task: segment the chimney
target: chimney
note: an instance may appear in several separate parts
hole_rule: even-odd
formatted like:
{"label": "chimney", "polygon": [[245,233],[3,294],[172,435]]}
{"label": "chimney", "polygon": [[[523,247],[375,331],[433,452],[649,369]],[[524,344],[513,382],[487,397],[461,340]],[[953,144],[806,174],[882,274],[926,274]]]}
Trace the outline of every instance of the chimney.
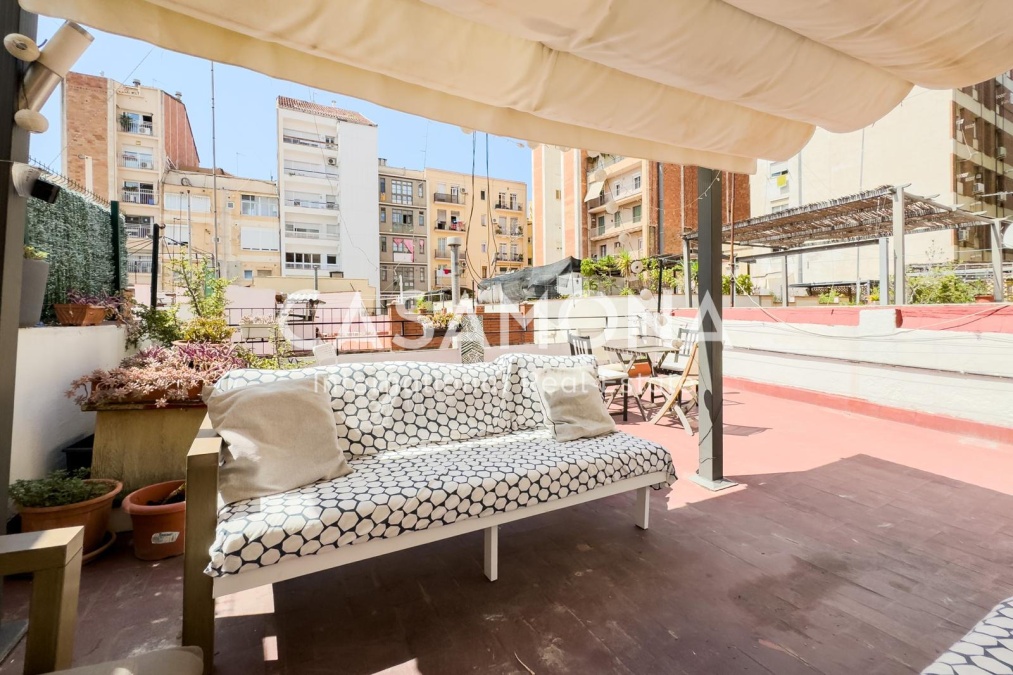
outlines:
{"label": "chimney", "polygon": [[174,95],[175,97],[176,98],[181,100],[182,96],[182,94],[180,91],[176,91]]}
{"label": "chimney", "polygon": [[387,167],[387,162],[386,158],[378,158],[379,166],[383,167]]}
{"label": "chimney", "polygon": [[141,81],[138,79],[134,79],[132,82],[135,87],[137,87],[141,86]]}

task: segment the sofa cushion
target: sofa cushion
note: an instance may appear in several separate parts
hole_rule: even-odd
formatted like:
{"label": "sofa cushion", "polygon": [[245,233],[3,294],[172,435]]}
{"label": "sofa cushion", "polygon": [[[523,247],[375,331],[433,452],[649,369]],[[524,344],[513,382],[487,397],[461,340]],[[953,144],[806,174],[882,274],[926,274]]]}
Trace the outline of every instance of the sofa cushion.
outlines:
{"label": "sofa cushion", "polygon": [[451,523],[458,520],[486,516],[581,493],[627,478],[659,472],[674,480],[674,470],[669,453],[658,444],[620,432],[566,443],[553,441],[547,429],[539,429],[439,446],[429,445],[352,459],[353,474],[277,495],[230,504],[219,511],[217,532],[206,574],[216,577],[280,563],[286,560]]}
{"label": "sofa cushion", "polygon": [[361,456],[433,443],[445,443],[504,433],[511,430],[511,418],[506,414],[504,391],[507,385],[507,367],[505,363],[454,364],[413,362],[343,364],[289,371],[234,370],[221,379],[215,388],[229,389],[259,382],[298,377],[326,377],[340,447],[351,456]]}
{"label": "sofa cushion", "polygon": [[501,365],[507,372],[509,388],[503,396],[505,413],[514,431],[542,428],[547,426],[541,402],[534,383],[534,371],[543,368],[555,368],[582,367],[597,368],[597,362],[592,355],[551,355],[514,353],[498,357],[493,363]]}
{"label": "sofa cushion", "polygon": [[197,647],[173,647],[156,651],[143,653],[138,655],[115,661],[78,667],[57,671],[51,675],[201,675],[203,671],[202,650]]}
{"label": "sofa cushion", "polygon": [[311,378],[284,380],[231,390],[212,390],[206,401],[212,426],[228,445],[222,452],[222,465],[219,471],[219,491],[225,503],[282,492],[324,479],[336,478],[352,472],[344,455],[339,449],[330,411],[330,400],[323,383]]}
{"label": "sofa cushion", "polygon": [[557,441],[570,441],[582,438],[590,438],[615,431],[617,426],[606,409],[601,393],[599,381],[594,371],[586,367],[570,368],[545,368],[534,371],[534,383],[543,409],[547,427]]}
{"label": "sofa cushion", "polygon": [[998,673],[1010,673],[1013,669],[1013,598],[1007,598],[995,607],[962,638],[922,671],[922,675],[990,675]]}

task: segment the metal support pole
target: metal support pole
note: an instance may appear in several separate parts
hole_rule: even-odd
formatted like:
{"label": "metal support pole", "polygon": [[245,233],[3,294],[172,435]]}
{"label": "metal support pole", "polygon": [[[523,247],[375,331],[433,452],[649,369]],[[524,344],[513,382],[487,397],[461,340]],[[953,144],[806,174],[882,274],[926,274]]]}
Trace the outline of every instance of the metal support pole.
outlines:
{"label": "metal support pole", "polygon": [[885,237],[880,237],[879,242],[879,304],[885,306],[890,304],[889,295],[890,291],[889,274],[889,239]]}
{"label": "metal support pole", "polygon": [[150,308],[157,308],[158,278],[159,257],[160,235],[160,227],[158,223],[154,223],[152,230],[151,259],[151,276],[150,299]]}
{"label": "metal support pole", "polygon": [[862,288],[861,273],[861,248],[856,246],[855,248],[856,254],[856,275],[855,298],[855,305],[861,304],[861,292]]}
{"label": "metal support pole", "polygon": [[895,304],[899,306],[906,304],[905,247],[904,235],[905,229],[905,191],[904,186],[898,186],[894,188],[893,201],[893,229],[894,251],[894,276]]}
{"label": "metal support pole", "polygon": [[693,481],[711,490],[718,490],[733,486],[734,482],[725,479],[723,473],[723,421],[722,322],[721,318],[722,300],[721,286],[722,278],[722,220],[721,202],[722,192],[717,171],[698,167],[698,186],[707,192],[698,198],[698,259],[699,341],[699,465],[697,473],[690,477]]}
{"label": "metal support pole", "polygon": [[662,309],[663,281],[664,264],[660,256],[657,260],[658,281],[657,286],[657,311],[660,313]]}
{"label": "metal support pole", "polygon": [[1005,293],[1003,269],[1002,224],[1002,219],[994,219],[992,223],[991,242],[991,252],[994,280],[994,300],[1002,303],[1005,299]]}
{"label": "metal support pole", "polygon": [[687,309],[693,307],[692,298],[692,292],[693,294],[692,283],[690,249],[689,240],[683,239],[683,257],[684,279],[684,288],[686,304]]}
{"label": "metal support pole", "polygon": [[460,299],[460,281],[459,272],[460,268],[459,257],[459,251],[462,241],[460,237],[450,237],[447,242],[451,252],[452,299],[452,305],[453,311],[457,310]]}
{"label": "metal support pole", "polygon": [[[16,194],[11,177],[13,162],[27,163],[29,159],[29,133],[14,124],[13,111],[18,109],[22,63],[5,54],[0,61],[0,110],[5,111],[0,117],[0,159],[5,160],[0,163],[0,259],[2,266],[0,273],[0,523],[7,524],[8,489],[13,440],[15,381],[19,334],[19,321],[22,280],[23,252],[27,211],[26,199]],[[37,31],[37,16],[22,10],[17,2],[0,2],[0,34],[20,33],[34,39]],[[0,660],[4,660],[26,631],[25,621],[3,621],[0,625]]]}
{"label": "metal support pole", "polygon": [[110,201],[110,215],[112,254],[113,260],[113,293],[119,293],[123,288],[123,280],[121,274],[121,267],[122,263],[121,252],[121,234],[119,224],[119,201]]}
{"label": "metal support pole", "polygon": [[788,257],[786,254],[782,259],[782,306],[786,308],[789,304],[789,289],[788,266]]}

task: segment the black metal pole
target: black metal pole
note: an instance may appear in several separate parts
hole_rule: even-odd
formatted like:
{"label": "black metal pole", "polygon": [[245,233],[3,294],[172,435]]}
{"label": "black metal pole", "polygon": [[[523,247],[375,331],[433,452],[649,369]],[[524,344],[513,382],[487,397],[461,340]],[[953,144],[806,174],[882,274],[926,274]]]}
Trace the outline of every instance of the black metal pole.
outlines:
{"label": "black metal pole", "polygon": [[113,251],[113,293],[119,293],[123,288],[123,281],[121,273],[122,260],[121,253],[121,234],[119,224],[119,201],[110,201],[111,240]]}
{"label": "black metal pole", "polygon": [[151,257],[151,277],[150,300],[150,305],[153,309],[157,307],[158,273],[160,230],[160,225],[154,222],[152,232]]}
{"label": "black metal pole", "polygon": [[[5,533],[8,516],[7,510],[13,440],[15,385],[18,346],[24,239],[27,211],[26,200],[15,191],[11,177],[13,162],[27,163],[29,158],[29,133],[14,124],[13,115],[19,107],[19,94],[24,64],[5,52],[0,52],[0,161],[0,207],[0,259],[2,266],[0,277],[0,526],[0,534]],[[0,35],[19,33],[34,39],[37,33],[37,16],[21,10],[17,1],[0,2]],[[0,660],[5,659],[24,633],[26,622],[8,622],[0,623]]]}
{"label": "black metal pole", "polygon": [[657,311],[660,313],[662,306],[663,273],[664,269],[663,259],[659,256],[657,260],[658,279],[657,288]]}
{"label": "black metal pole", "polygon": [[691,479],[711,490],[718,490],[733,486],[734,482],[725,479],[723,473],[723,406],[722,283],[722,188],[719,175],[716,171],[700,167],[698,171],[698,263],[698,294],[700,339],[698,348],[699,368],[699,468]]}

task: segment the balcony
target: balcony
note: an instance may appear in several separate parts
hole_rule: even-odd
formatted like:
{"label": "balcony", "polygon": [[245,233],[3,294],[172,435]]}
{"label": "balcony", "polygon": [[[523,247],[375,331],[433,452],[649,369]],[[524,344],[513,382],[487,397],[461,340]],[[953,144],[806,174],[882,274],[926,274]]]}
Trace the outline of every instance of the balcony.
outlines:
{"label": "balcony", "polygon": [[449,249],[445,248],[438,248],[434,251],[434,257],[438,259],[450,259],[450,253]]}
{"label": "balcony", "polygon": [[496,201],[495,208],[500,210],[517,211],[523,211],[523,205],[519,202],[508,202]]}
{"label": "balcony", "polygon": [[284,172],[287,176],[311,178],[330,182],[338,180],[338,171],[336,167],[324,167],[321,165],[311,168],[306,168],[285,166]]}
{"label": "balcony", "polygon": [[150,239],[152,235],[152,227],[149,225],[135,225],[127,224],[125,227],[125,232],[129,238],[139,238]]}
{"label": "balcony", "polygon": [[287,129],[283,131],[283,142],[288,144],[319,148],[336,148],[337,145],[335,137],[306,133]]}
{"label": "balcony", "polygon": [[149,136],[153,135],[153,126],[151,122],[135,122],[133,121],[125,123],[121,120],[119,127],[122,132]]}
{"label": "balcony", "polygon": [[434,202],[457,204],[464,204],[464,197],[460,194],[434,192],[433,195]]}
{"label": "balcony", "polygon": [[332,230],[316,228],[310,225],[302,226],[295,226],[287,225],[285,231],[285,237],[290,238],[317,240],[340,240],[340,233],[336,228]]}
{"label": "balcony", "polygon": [[131,155],[125,154],[120,156],[120,160],[119,165],[125,168],[143,170],[155,170],[155,163],[153,157],[149,156],[140,157],[136,155]]}
{"label": "balcony", "polygon": [[333,210],[337,210],[338,206],[336,202],[315,200],[299,199],[285,199],[286,206],[303,208]]}
{"label": "balcony", "polygon": [[157,205],[157,194],[152,190],[143,189],[139,190],[132,190],[124,189],[122,193],[122,202],[129,203],[147,205]]}
{"label": "balcony", "polygon": [[334,271],[341,271],[341,265],[331,265],[315,263],[286,262],[284,266],[286,270],[299,271],[311,271],[316,269],[323,273],[328,273]]}
{"label": "balcony", "polygon": [[465,231],[465,222],[448,223],[445,221],[437,221],[436,229],[440,231],[457,231],[461,232]]}

